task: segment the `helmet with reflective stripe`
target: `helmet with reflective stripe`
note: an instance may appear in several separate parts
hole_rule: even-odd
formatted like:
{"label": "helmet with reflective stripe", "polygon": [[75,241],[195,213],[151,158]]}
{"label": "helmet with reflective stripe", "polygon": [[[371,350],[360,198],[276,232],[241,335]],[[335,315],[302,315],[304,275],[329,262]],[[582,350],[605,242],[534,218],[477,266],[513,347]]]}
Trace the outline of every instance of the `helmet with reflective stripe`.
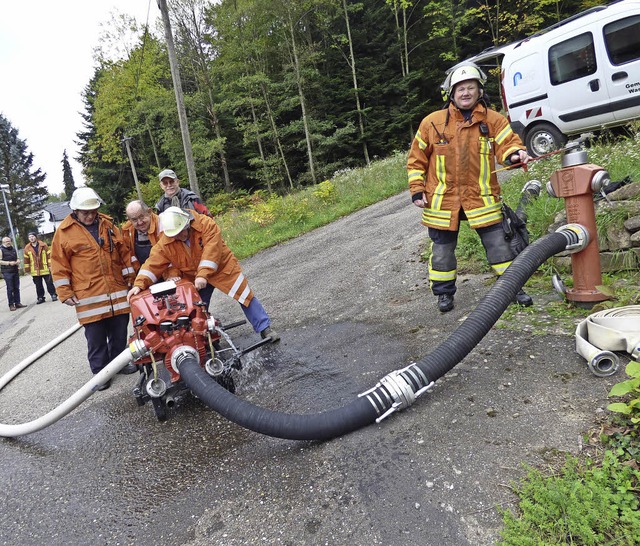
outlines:
{"label": "helmet with reflective stripe", "polygon": [[160,224],[161,229],[168,237],[174,237],[184,230],[193,218],[191,213],[178,207],[172,206],[169,207],[163,212],[159,214]]}
{"label": "helmet with reflective stripe", "polygon": [[73,210],[94,210],[99,208],[103,201],[93,189],[89,187],[81,187],[74,190],[69,203],[69,207]]}
{"label": "helmet with reflective stripe", "polygon": [[457,65],[450,70],[441,86],[443,95],[445,100],[452,95],[455,85],[463,81],[470,80],[477,80],[482,87],[485,85],[487,78],[486,74],[474,63],[470,62],[464,62]]}

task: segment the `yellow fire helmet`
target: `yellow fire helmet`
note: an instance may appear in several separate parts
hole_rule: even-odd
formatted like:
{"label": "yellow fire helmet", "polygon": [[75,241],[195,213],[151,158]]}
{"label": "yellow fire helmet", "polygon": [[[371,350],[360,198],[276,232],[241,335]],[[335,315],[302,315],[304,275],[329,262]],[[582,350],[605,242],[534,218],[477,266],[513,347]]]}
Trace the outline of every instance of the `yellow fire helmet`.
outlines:
{"label": "yellow fire helmet", "polygon": [[191,213],[176,206],[169,207],[163,212],[159,214],[160,224],[161,229],[167,236],[174,237],[187,227],[193,217]]}

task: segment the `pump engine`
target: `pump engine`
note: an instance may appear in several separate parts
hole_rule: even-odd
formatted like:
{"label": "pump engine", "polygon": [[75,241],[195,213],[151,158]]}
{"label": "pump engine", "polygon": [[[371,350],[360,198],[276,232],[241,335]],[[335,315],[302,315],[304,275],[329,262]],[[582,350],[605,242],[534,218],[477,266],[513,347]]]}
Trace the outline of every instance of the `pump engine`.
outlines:
{"label": "pump engine", "polygon": [[234,327],[244,324],[245,320],[223,326],[219,321],[210,315],[195,286],[187,280],[161,282],[132,297],[130,303],[134,332],[129,341],[142,340],[150,349],[149,355],[134,362],[140,368],[140,378],[132,391],[140,407],[151,401],[157,418],[164,422],[168,416],[167,409],[173,407],[177,396],[188,389],[181,379],[177,364],[186,353],[199,360],[200,364],[218,383],[231,392],[235,392],[235,382],[231,372],[242,368],[241,357],[270,340],[262,340],[241,351],[236,347],[226,331]]}

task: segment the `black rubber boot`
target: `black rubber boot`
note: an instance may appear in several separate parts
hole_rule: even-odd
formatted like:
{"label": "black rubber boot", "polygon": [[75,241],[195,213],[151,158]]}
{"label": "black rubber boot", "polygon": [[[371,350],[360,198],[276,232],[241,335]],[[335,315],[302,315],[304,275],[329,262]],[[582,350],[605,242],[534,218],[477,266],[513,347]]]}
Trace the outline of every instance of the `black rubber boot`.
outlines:
{"label": "black rubber boot", "polygon": [[527,307],[531,306],[533,303],[532,299],[522,288],[516,295],[515,299],[513,303],[519,304],[519,305]]}
{"label": "black rubber boot", "polygon": [[449,294],[439,294],[438,297],[438,308],[440,312],[446,312],[451,311],[454,307],[454,296]]}

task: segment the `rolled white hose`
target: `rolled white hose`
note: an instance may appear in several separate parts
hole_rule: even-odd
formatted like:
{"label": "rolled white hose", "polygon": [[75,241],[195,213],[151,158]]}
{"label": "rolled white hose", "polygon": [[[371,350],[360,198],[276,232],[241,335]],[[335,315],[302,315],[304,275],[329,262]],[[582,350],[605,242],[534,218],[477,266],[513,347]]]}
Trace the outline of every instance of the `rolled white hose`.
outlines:
{"label": "rolled white hose", "polygon": [[640,305],[635,305],[608,309],[594,313],[578,324],[575,334],[576,340],[576,351],[586,360],[590,369],[595,375],[602,376],[611,375],[617,371],[619,364],[619,357],[611,351],[627,351],[635,361],[640,358]]}
{"label": "rolled white hose", "polygon": [[69,398],[61,404],[46,414],[39,418],[26,423],[13,425],[11,424],[0,424],[0,437],[14,437],[28,434],[42,429],[61,419],[97,391],[99,387],[108,381],[134,359],[131,345],[124,350],[104,368]]}
{"label": "rolled white hose", "polygon": [[43,355],[77,331],[81,327],[80,323],[76,323],[76,324],[64,332],[37,351],[28,357],[24,359],[8,372],[0,378],[0,390],[6,386],[13,378]]}

